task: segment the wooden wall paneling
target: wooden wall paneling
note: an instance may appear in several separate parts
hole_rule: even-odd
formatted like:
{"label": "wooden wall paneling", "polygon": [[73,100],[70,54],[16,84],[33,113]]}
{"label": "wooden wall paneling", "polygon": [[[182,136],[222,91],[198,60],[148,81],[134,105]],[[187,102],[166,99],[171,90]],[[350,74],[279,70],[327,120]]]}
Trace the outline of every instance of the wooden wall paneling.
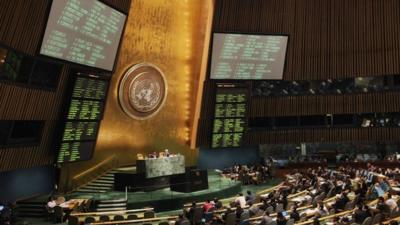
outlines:
{"label": "wooden wall paneling", "polygon": [[320,128],[321,129],[305,129],[287,130],[267,131],[261,132],[263,131],[252,132],[249,141],[249,145],[260,144],[267,144],[265,143],[274,144],[295,143],[308,142],[308,143],[315,142],[352,142],[356,139],[360,141],[369,142],[383,141],[394,142],[400,141],[400,128],[335,128],[328,130]]}
{"label": "wooden wall paneling", "polygon": [[[400,2],[396,0],[385,0],[381,1],[367,0],[356,0],[352,1],[342,0],[333,1],[329,0],[253,0],[249,1],[231,0],[217,0],[215,10],[213,25],[213,31],[257,32],[264,33],[282,33],[289,34],[290,38],[287,53],[284,80],[294,80],[337,79],[364,76],[377,76],[395,74],[400,74],[400,27],[398,23],[400,16]],[[257,96],[252,97],[249,106],[248,114],[250,118],[255,117],[285,116],[298,115],[311,115],[333,113],[395,112],[400,111],[399,92],[386,92],[384,93],[365,93],[346,95],[279,97],[274,98]],[[287,140],[314,140],[313,136],[333,140],[363,140],[377,136],[384,139],[397,139],[394,135],[400,133],[396,128],[391,129],[385,128],[375,130],[361,129],[344,129],[325,131],[320,134],[316,131],[312,134],[306,130],[298,130],[288,133],[275,131],[281,135],[288,135]],[[258,131],[253,138],[251,131],[247,141],[267,141],[276,142],[281,139],[270,132],[264,133],[262,137]],[[202,114],[202,118],[207,118],[210,114]],[[207,101],[203,105],[211,106]]]}
{"label": "wooden wall paneling", "polygon": [[[0,83],[0,120],[44,120],[45,124],[40,145],[27,147],[4,147],[0,148],[0,171],[44,165],[48,165],[54,163],[54,158],[57,151],[53,145],[53,136],[57,122],[60,118],[60,114],[65,96],[65,91],[68,85],[69,75],[70,68],[68,64],[64,64],[59,80],[58,88],[54,91],[47,91],[11,83]],[[26,54],[34,56],[39,44],[43,29],[46,23],[46,10],[51,0],[15,0],[11,1],[0,1],[0,39],[0,43],[22,52]],[[130,7],[130,0],[109,0],[110,4],[115,6],[125,12],[128,12]]]}
{"label": "wooden wall paneling", "polygon": [[[247,32],[257,31],[264,32],[289,33],[291,37],[288,52],[288,67],[284,78],[289,80],[298,79],[339,78],[363,75],[376,75],[399,71],[399,66],[393,63],[384,56],[392,51],[384,47],[388,45],[393,46],[387,37],[392,32],[398,32],[398,28],[395,22],[398,18],[399,3],[394,0],[386,1],[374,1],[370,0],[364,1],[330,1],[326,0],[316,1],[305,0],[299,1],[252,1],[251,3],[242,1],[217,1],[214,30],[223,31],[236,31]],[[251,12],[250,18],[246,16]],[[240,18],[240,23],[236,22]],[[255,21],[257,19],[262,21]]]}
{"label": "wooden wall paneling", "polygon": [[395,112],[400,111],[400,105],[397,101],[400,97],[400,92],[387,92],[383,93],[372,93],[344,95],[311,96],[285,97],[254,97],[250,105],[249,116],[252,117],[288,116],[295,115],[313,115],[333,113],[339,114],[342,113],[353,113],[376,112]]}

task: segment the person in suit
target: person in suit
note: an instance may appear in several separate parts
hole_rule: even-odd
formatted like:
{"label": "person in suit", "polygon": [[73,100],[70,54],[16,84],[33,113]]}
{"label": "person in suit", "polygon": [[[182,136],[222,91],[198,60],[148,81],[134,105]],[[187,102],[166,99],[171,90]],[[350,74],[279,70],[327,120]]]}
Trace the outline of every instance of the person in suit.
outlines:
{"label": "person in suit", "polygon": [[344,192],[343,191],[340,197],[332,206],[335,210],[335,212],[338,212],[344,210],[346,203],[349,202],[349,198],[348,198],[346,193]]}
{"label": "person in suit", "polygon": [[294,205],[291,213],[290,216],[291,219],[294,219],[295,223],[296,222],[300,220],[300,216],[297,210],[297,205]]}
{"label": "person in suit", "polygon": [[265,211],[263,216],[259,225],[266,225],[273,221],[272,216],[271,218],[269,212]]}
{"label": "person in suit", "polygon": [[183,214],[179,214],[178,220],[175,222],[175,225],[181,225],[185,222],[189,222],[187,218],[185,218]]}
{"label": "person in suit", "polygon": [[286,225],[287,220],[286,219],[283,215],[282,212],[278,212],[277,214],[277,218],[276,219],[277,225]]}
{"label": "person in suit", "polygon": [[218,198],[214,198],[213,202],[214,200],[214,208],[217,209],[221,209],[223,206],[222,202],[221,201],[220,202]]}
{"label": "person in suit", "polygon": [[196,207],[196,202],[192,202],[192,203],[191,207],[187,210],[186,214],[186,218],[188,218],[192,225],[193,223],[194,214]]}
{"label": "person in suit", "polygon": [[362,224],[366,217],[367,218],[369,216],[367,212],[364,209],[363,211],[363,206],[359,204],[356,207],[356,209],[353,215],[353,219],[355,223]]}
{"label": "person in suit", "polygon": [[210,225],[223,225],[224,223],[224,222],[218,215],[214,215],[211,221],[210,220]]}
{"label": "person in suit", "polygon": [[254,202],[255,198],[255,197],[249,189],[247,192],[247,194],[245,198],[247,204],[252,203]]}
{"label": "person in suit", "polygon": [[383,214],[390,213],[390,209],[388,205],[385,202],[383,197],[379,197],[378,200],[377,207],[376,207],[379,211],[381,213],[385,213]]}

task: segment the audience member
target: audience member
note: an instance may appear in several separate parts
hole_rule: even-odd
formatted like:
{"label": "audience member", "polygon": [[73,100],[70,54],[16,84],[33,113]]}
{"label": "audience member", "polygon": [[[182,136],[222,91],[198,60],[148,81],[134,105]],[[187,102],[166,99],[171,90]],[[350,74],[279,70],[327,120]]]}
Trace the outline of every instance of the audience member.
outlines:
{"label": "audience member", "polygon": [[237,197],[234,202],[235,202],[236,205],[242,207],[240,208],[244,208],[246,206],[246,202],[245,198],[242,193],[239,193]]}
{"label": "audience member", "polygon": [[178,220],[175,222],[175,225],[181,225],[189,220],[183,216],[185,215],[181,214],[179,214]]}
{"label": "audience member", "polygon": [[362,205],[358,205],[357,204],[356,209],[353,215],[353,219],[355,223],[362,224],[364,220],[368,217],[369,217],[369,215],[366,210],[363,210],[363,206]]}
{"label": "audience member", "polygon": [[292,209],[292,213],[291,211],[290,216],[291,219],[294,219],[295,223],[296,222],[300,220],[300,216],[298,212],[297,211],[297,205],[294,205]]}
{"label": "audience member", "polygon": [[214,208],[214,205],[210,202],[211,201],[207,199],[203,205],[203,207],[202,207],[204,212],[206,213],[213,208]]}
{"label": "audience member", "polygon": [[283,215],[282,212],[278,212],[277,214],[277,218],[276,219],[277,225],[286,225],[287,220],[286,219]]}
{"label": "audience member", "polygon": [[267,211],[265,211],[263,216],[259,225],[266,225],[273,221],[273,220],[272,216],[271,218],[269,212]]}
{"label": "audience member", "polygon": [[224,223],[225,222],[221,219],[222,218],[216,215],[215,214],[210,222],[210,225],[223,225]]}
{"label": "audience member", "polygon": [[391,213],[392,212],[398,210],[398,206],[396,200],[392,197],[393,196],[389,193],[388,192],[387,199],[385,202],[386,206],[387,204]]}
{"label": "audience member", "polygon": [[214,198],[214,208],[217,209],[221,209],[223,206],[222,202],[221,201],[220,202],[218,198]]}
{"label": "audience member", "polygon": [[247,194],[245,198],[247,204],[252,203],[254,202],[255,198],[254,196],[250,190],[249,191],[248,189]]}

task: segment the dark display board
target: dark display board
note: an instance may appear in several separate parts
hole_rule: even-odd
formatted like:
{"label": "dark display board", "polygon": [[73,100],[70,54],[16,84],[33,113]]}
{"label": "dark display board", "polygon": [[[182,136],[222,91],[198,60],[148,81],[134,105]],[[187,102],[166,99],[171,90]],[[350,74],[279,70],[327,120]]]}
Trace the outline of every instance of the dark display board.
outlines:
{"label": "dark display board", "polygon": [[88,160],[92,157],[93,150],[95,146],[95,142],[62,142],[61,145],[60,150],[57,161],[58,163],[79,161]]}
{"label": "dark display board", "polygon": [[108,89],[108,82],[103,80],[78,77],[75,83],[74,89],[73,92],[73,98],[79,98],[92,99],[101,100],[105,98],[107,89]]}
{"label": "dark display board", "polygon": [[70,105],[66,117],[66,121],[61,142],[59,155],[58,159],[58,163],[72,162],[86,160],[90,159],[94,150],[100,123],[104,109],[104,103],[108,87],[108,81],[97,78],[82,76],[78,76],[75,81],[72,93]]}
{"label": "dark display board", "polygon": [[67,118],[69,120],[100,120],[101,118],[101,114],[103,107],[103,102],[98,101],[82,100],[76,99],[72,99]]}
{"label": "dark display board", "polygon": [[242,144],[243,135],[246,129],[246,119],[245,121],[246,113],[247,89],[242,87],[237,87],[236,85],[218,84],[216,91],[215,101],[216,100],[213,124],[212,137],[212,148],[227,147],[240,147]]}
{"label": "dark display board", "polygon": [[224,103],[226,104],[221,103],[215,105],[215,117],[243,117],[245,116],[246,108],[246,104],[244,103]]}
{"label": "dark display board", "polygon": [[285,63],[286,51],[288,40],[288,36],[268,35],[243,34],[227,33],[214,33],[213,38],[211,61],[210,78],[213,79],[250,79],[259,80],[270,79],[275,80],[283,78],[284,67]]}
{"label": "dark display board", "polygon": [[96,140],[99,126],[99,122],[73,121],[75,122],[67,122],[64,129],[64,132],[62,141],[83,141]]}
{"label": "dark display board", "polygon": [[111,71],[113,70],[114,64],[125,22],[126,15],[97,0],[53,0],[46,28],[41,47],[40,54],[76,63]]}

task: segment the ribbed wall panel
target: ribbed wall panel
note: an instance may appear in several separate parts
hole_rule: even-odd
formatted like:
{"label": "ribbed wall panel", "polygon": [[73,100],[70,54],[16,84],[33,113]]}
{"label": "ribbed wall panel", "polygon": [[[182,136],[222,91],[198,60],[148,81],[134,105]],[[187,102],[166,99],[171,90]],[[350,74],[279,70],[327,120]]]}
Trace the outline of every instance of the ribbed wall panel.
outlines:
{"label": "ribbed wall panel", "polygon": [[[315,80],[336,79],[365,76],[375,76],[400,74],[400,1],[395,0],[247,0],[216,0],[213,27],[213,32],[232,32],[278,34],[288,34],[289,38],[284,76],[283,80]],[[266,97],[252,96],[249,102],[248,117],[261,117],[301,115],[321,115],[331,113],[395,112],[400,111],[400,92],[383,92],[345,95],[306,96],[284,97]],[[400,141],[399,129],[392,128],[344,129],[305,129],[278,131],[249,132],[245,139],[245,144],[273,143],[348,141],[380,140],[385,141]],[[203,105],[197,142],[199,146],[210,146],[213,112],[213,101],[215,81],[207,80],[205,84]]]}
{"label": "ribbed wall panel", "polygon": [[[58,87],[55,91],[47,91],[31,87],[27,87],[20,84],[0,81],[0,120],[44,120],[45,124],[41,140],[40,145],[32,147],[14,147],[0,148],[0,172],[8,170],[53,164],[58,149],[54,149],[54,135],[57,123],[61,116],[65,95],[69,80],[70,64],[64,64],[60,77]],[[0,44],[5,45],[29,55],[35,56],[39,47],[46,22],[47,12],[51,0],[0,0]],[[130,10],[130,0],[105,0],[103,1],[126,13]]]}

